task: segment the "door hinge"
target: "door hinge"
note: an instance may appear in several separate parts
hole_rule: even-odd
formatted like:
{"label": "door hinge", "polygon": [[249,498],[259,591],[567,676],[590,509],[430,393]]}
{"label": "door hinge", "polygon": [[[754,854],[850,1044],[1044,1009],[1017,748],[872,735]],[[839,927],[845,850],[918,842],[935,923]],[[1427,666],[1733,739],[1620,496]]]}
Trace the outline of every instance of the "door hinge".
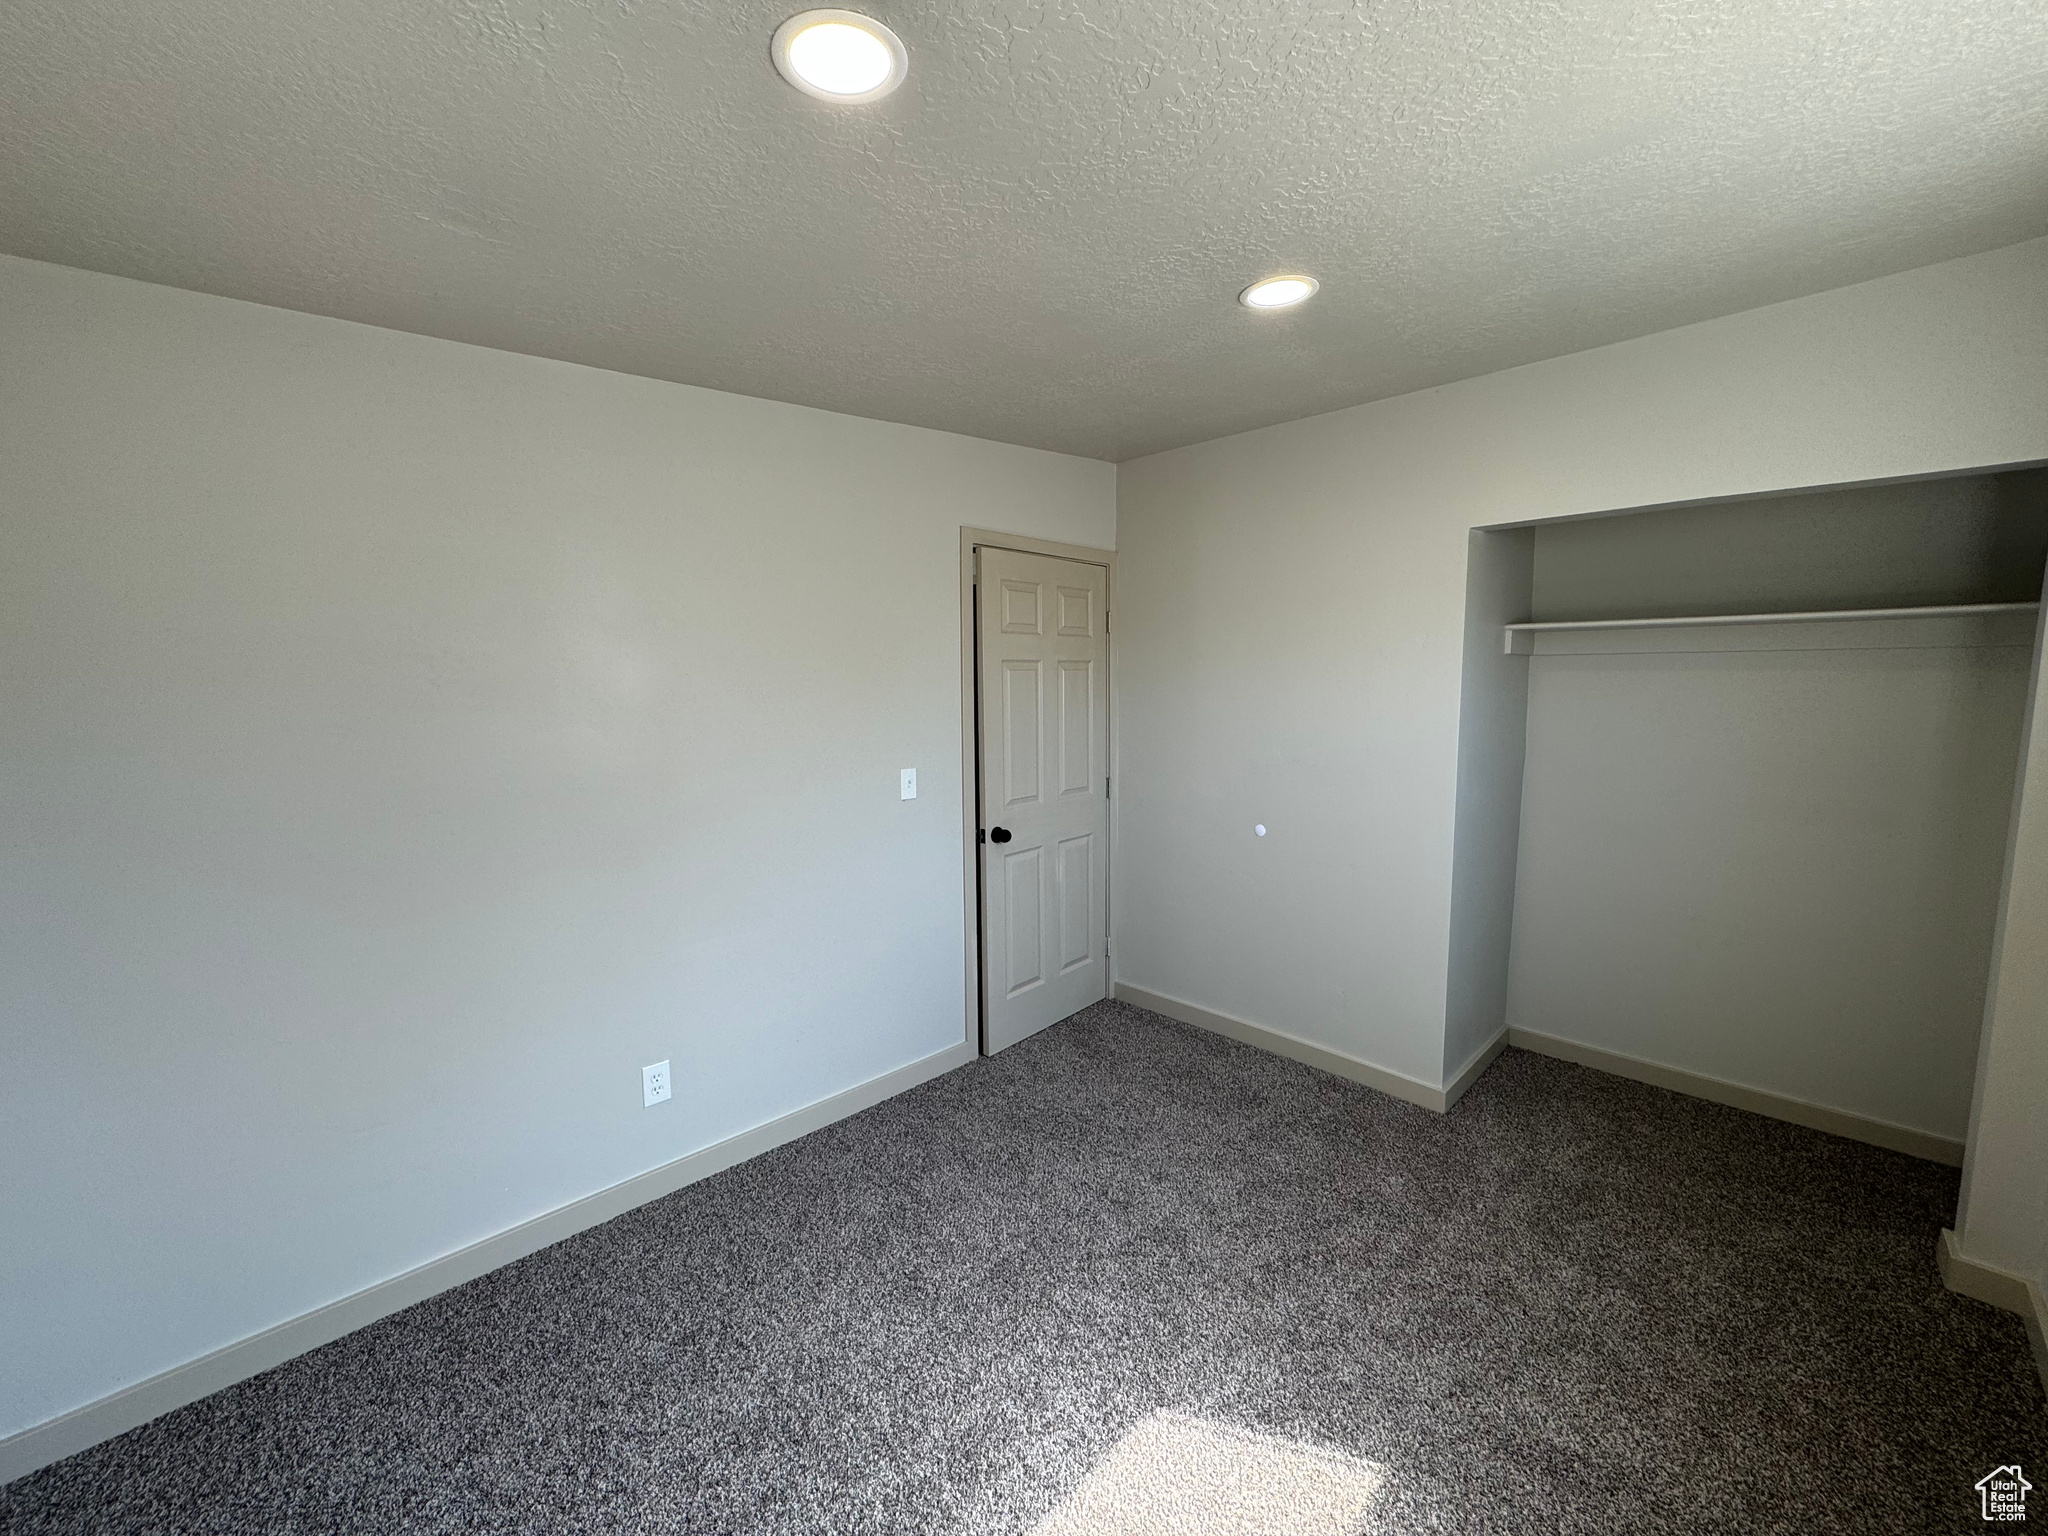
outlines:
{"label": "door hinge", "polygon": [[1105,609],[1104,617],[1105,619],[1105,634],[1110,633],[1113,627],[1110,610]]}

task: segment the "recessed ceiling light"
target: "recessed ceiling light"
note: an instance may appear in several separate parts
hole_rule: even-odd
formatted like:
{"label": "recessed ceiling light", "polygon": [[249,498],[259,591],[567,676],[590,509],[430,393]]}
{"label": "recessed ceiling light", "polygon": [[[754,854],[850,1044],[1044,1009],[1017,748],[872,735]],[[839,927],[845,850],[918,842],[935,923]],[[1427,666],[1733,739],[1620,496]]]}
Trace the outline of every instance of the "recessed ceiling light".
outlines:
{"label": "recessed ceiling light", "polygon": [[1239,296],[1241,303],[1250,308],[1261,310],[1287,308],[1301,303],[1316,293],[1319,285],[1313,278],[1291,275],[1266,279],[1247,287]]}
{"label": "recessed ceiling light", "polygon": [[877,100],[893,91],[907,74],[907,53],[900,39],[886,26],[871,18],[845,10],[819,9],[792,16],[777,29],[772,42],[772,58],[777,69],[790,84],[812,96],[838,103],[859,103]]}

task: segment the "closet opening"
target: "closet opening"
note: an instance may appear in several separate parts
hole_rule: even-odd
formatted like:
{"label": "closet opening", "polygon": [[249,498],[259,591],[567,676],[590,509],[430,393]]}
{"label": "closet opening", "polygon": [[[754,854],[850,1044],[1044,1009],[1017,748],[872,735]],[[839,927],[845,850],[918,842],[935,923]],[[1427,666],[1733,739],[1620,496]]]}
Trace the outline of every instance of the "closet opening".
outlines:
{"label": "closet opening", "polygon": [[2044,557],[2048,555],[2048,469],[2026,468],[1473,530],[1468,588],[1447,1073],[1505,1028],[1507,1042],[1944,1162],[1961,1163],[2026,707],[2039,658]]}

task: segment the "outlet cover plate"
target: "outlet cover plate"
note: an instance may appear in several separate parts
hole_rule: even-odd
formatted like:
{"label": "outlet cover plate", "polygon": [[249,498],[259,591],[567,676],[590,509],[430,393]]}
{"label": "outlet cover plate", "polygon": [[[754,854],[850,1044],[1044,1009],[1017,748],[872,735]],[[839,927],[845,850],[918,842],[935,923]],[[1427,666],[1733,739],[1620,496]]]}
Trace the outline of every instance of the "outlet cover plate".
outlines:
{"label": "outlet cover plate", "polygon": [[643,1107],[650,1107],[671,1098],[671,1080],[670,1061],[664,1061],[643,1067]]}

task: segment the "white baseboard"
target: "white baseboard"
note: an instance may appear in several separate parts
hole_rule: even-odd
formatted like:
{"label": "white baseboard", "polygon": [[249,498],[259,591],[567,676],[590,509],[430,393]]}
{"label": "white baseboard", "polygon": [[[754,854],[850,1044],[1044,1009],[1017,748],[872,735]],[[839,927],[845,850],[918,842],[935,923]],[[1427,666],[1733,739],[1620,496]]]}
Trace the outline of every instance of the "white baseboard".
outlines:
{"label": "white baseboard", "polygon": [[1959,1251],[1954,1230],[1944,1229],[1937,1244],[1937,1263],[1944,1285],[1951,1291],[2019,1314],[2025,1324],[2036,1367],[2046,1390],[2048,1387],[2048,1306],[2039,1287],[2030,1279],[1999,1267],[1966,1257]]}
{"label": "white baseboard", "polygon": [[1963,1143],[1959,1140],[1748,1086],[1512,1026],[1507,1032],[1507,1044],[1576,1063],[1629,1079],[1955,1167],[1963,1165]]}
{"label": "white baseboard", "polygon": [[1448,1091],[1298,1037],[1118,980],[1112,992],[1117,999],[1368,1086],[1442,1114],[1484,1070],[1505,1042],[1497,1041],[1480,1051]]}
{"label": "white baseboard", "polygon": [[859,1112],[968,1062],[975,1054],[965,1041],[701,1150],[560,1207],[380,1283],[0,1440],[0,1485],[254,1375],[366,1325],[709,1176]]}

